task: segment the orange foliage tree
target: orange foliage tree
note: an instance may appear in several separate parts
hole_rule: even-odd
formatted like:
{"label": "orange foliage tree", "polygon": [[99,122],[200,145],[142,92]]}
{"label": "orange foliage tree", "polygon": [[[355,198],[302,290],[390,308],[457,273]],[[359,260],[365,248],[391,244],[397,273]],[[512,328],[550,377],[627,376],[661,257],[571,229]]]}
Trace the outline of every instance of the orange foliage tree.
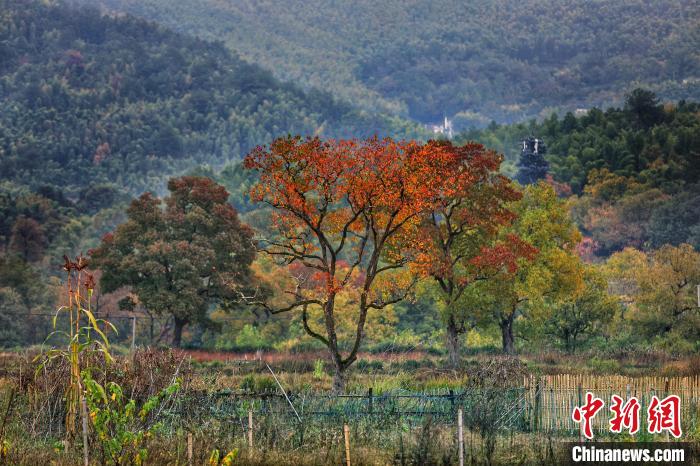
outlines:
{"label": "orange foliage tree", "polygon": [[[258,147],[245,158],[245,166],[260,173],[260,181],[252,188],[252,198],[270,205],[274,211],[271,237],[259,239],[259,248],[288,265],[298,263],[306,273],[296,273],[294,290],[287,290],[289,301],[283,306],[271,306],[263,299],[248,296],[249,302],[262,306],[274,313],[296,310],[301,312],[305,331],[327,347],[334,367],[334,391],[344,391],[347,370],[356,359],[363,339],[368,311],[382,309],[407,297],[416,280],[407,274],[407,265],[415,258],[411,244],[425,214],[434,210],[444,197],[454,195],[463,183],[459,180],[471,176],[467,152],[454,150],[450,144],[431,141],[425,144],[381,139],[325,141],[315,138],[286,137],[275,140],[269,147]],[[354,335],[346,342],[340,342],[337,330],[337,297],[351,287],[357,289]],[[308,318],[309,310],[314,307],[322,309],[323,328],[314,328]]]}
{"label": "orange foliage tree", "polygon": [[413,265],[421,275],[431,277],[438,285],[437,302],[445,328],[446,344],[449,365],[456,367],[460,360],[460,335],[466,332],[474,322],[474,314],[463,298],[465,291],[475,282],[495,277],[504,269],[513,272],[518,268],[518,259],[535,257],[537,250],[515,234],[501,235],[502,228],[511,224],[516,216],[508,204],[523,197],[508,178],[498,173],[503,157],[478,143],[468,143],[460,147],[453,146],[449,143],[442,143],[444,148],[456,154],[466,168],[466,175],[454,178],[457,184],[448,192],[442,193],[431,212],[424,216],[416,240],[412,243],[417,253]]}

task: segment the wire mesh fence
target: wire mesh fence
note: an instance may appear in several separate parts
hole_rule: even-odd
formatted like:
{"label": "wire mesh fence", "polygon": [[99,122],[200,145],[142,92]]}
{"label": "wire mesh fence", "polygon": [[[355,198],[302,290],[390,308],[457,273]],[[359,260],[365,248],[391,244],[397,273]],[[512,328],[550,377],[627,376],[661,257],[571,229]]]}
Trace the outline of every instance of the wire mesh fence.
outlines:
{"label": "wire mesh fence", "polygon": [[338,443],[344,425],[348,425],[353,442],[383,448],[394,448],[429,425],[433,432],[442,432],[453,436],[457,420],[457,410],[462,409],[466,428],[477,431],[487,428],[500,432],[526,432],[528,428],[524,388],[508,389],[487,389],[458,391],[440,390],[424,393],[397,391],[374,394],[371,389],[363,393],[336,395],[324,393],[291,393],[191,392],[180,397],[162,416],[162,421],[168,430],[186,429],[196,431],[214,431],[223,439],[239,438],[246,445],[249,432],[253,430],[256,448],[284,449],[289,450],[318,447]]}
{"label": "wire mesh fence", "polygon": [[486,429],[503,433],[524,433],[533,432],[572,437],[580,436],[581,425],[572,420],[573,409],[585,403],[585,394],[589,391],[605,401],[605,407],[593,420],[593,430],[599,436],[609,434],[610,404],[613,394],[628,400],[632,395],[639,400],[642,425],[652,397],[662,398],[670,394],[677,395],[681,401],[681,421],[685,431],[696,431],[700,423],[700,386],[697,378],[682,379],[646,378],[629,379],[627,383],[611,384],[607,378],[552,376],[526,379],[522,386],[511,388],[473,388],[461,390],[439,390],[419,393],[403,391],[395,391],[376,394],[369,388],[366,392],[337,395],[322,393],[247,393],[243,392],[191,393],[181,398],[170,413],[174,422],[185,422],[200,425],[210,420],[238,425],[243,430],[248,429],[248,415],[252,412],[253,418],[265,423],[271,420],[294,429],[302,429],[306,426],[315,426],[322,429],[324,425],[338,426],[344,424],[381,428],[389,425],[409,427],[419,425],[429,419],[434,425],[455,425],[458,409],[463,410],[466,427],[480,432]]}
{"label": "wire mesh fence", "polygon": [[453,423],[458,407],[468,412],[475,410],[479,402],[487,399],[499,404],[502,411],[497,423],[504,428],[526,428],[523,422],[526,411],[525,400],[526,390],[522,388],[499,389],[474,389],[461,391],[445,390],[418,393],[403,391],[396,391],[374,394],[370,388],[364,393],[341,394],[315,393],[290,393],[284,394],[280,392],[258,393],[232,392],[192,392],[181,398],[172,414],[199,421],[209,417],[220,419],[247,415],[249,410],[260,415],[273,414],[294,419],[324,418],[338,420],[342,422],[366,418],[386,417],[419,420],[429,416],[435,421]]}
{"label": "wire mesh fence", "polygon": [[[590,390],[607,405],[592,421],[593,431],[599,436],[609,433],[610,413],[608,409],[612,395],[617,395],[625,399],[634,395],[641,404],[642,425],[652,396],[663,397],[666,392],[652,388],[646,391],[607,388],[594,390],[584,386],[569,388],[547,386],[543,381],[532,387],[473,389],[459,391],[441,390],[420,393],[397,391],[374,394],[371,389],[365,392],[339,395],[303,392],[282,394],[280,391],[265,393],[186,391],[177,395],[159,414],[163,427],[171,431],[183,428],[192,429],[215,424],[225,429],[239,430],[242,435],[249,430],[249,414],[254,419],[256,431],[275,432],[291,437],[307,428],[321,430],[346,423],[359,429],[377,429],[383,437],[389,428],[409,430],[429,420],[436,425],[454,426],[456,422],[458,409],[463,409],[465,427],[478,431],[487,429],[503,433],[522,433],[535,432],[575,437],[580,435],[580,425],[572,420],[573,409],[585,403],[585,393]],[[700,421],[700,392],[690,389],[676,389],[671,392],[681,399],[681,418],[684,431],[695,431]],[[46,404],[41,417],[35,419],[40,425],[52,430],[54,435],[60,432],[63,414],[60,401],[55,400],[53,404]]]}

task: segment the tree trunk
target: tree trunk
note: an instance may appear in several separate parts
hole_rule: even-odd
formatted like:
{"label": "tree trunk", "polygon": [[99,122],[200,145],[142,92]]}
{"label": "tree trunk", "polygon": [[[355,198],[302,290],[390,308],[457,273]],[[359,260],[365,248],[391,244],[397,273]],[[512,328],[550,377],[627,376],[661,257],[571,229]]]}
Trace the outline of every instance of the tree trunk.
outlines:
{"label": "tree trunk", "polygon": [[563,336],[565,347],[565,351],[568,353],[572,353],[572,349],[571,336],[568,331],[564,331],[564,335]]}
{"label": "tree trunk", "polygon": [[571,335],[570,342],[567,342],[569,346],[569,351],[570,353],[574,353],[576,352],[577,344],[577,339],[578,335],[575,333]]}
{"label": "tree trunk", "polygon": [[345,392],[346,384],[346,375],[342,366],[333,357],[334,363],[334,373],[332,387],[333,393],[337,394],[341,394]]}
{"label": "tree trunk", "polygon": [[181,344],[183,327],[187,324],[186,320],[175,317],[174,322],[174,330],[172,344],[173,348],[180,348]]}
{"label": "tree trunk", "polygon": [[446,329],[446,346],[448,354],[448,366],[454,369],[459,367],[461,358],[460,349],[459,333],[458,333],[454,317],[451,316],[448,321]]}
{"label": "tree trunk", "polygon": [[515,313],[513,312],[505,318],[501,319],[499,324],[502,332],[502,338],[503,352],[506,354],[511,355],[515,353],[514,343],[513,328],[513,324]]}
{"label": "tree trunk", "polygon": [[150,322],[149,335],[149,340],[151,343],[152,344],[153,343],[154,335],[154,316],[150,314],[149,315]]}

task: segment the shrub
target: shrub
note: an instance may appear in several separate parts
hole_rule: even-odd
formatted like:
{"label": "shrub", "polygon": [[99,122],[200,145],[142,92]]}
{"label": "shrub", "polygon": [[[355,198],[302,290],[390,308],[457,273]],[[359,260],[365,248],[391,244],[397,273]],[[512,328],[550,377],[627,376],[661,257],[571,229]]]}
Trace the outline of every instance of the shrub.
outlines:
{"label": "shrub", "polygon": [[214,449],[211,454],[209,458],[209,466],[232,466],[235,460],[238,456],[238,448],[228,452],[222,459],[220,450]]}
{"label": "shrub", "polygon": [[319,359],[317,359],[314,363],[314,368],[313,372],[314,378],[318,380],[322,379],[325,375],[324,368],[324,364],[323,360]]}
{"label": "shrub", "polygon": [[324,345],[320,341],[309,338],[304,339],[294,338],[284,340],[273,345],[273,348],[277,351],[290,354],[319,351],[325,349]]}
{"label": "shrub", "polygon": [[103,463],[114,465],[134,464],[141,465],[147,457],[146,441],[160,429],[160,424],[155,422],[151,413],[179,389],[179,382],[174,383],[158,394],[149,398],[138,408],[136,402],[133,398],[126,400],[122,387],[112,381],[103,386],[97,383],[86,370],[82,375],[89,414],[96,438],[100,445]]}
{"label": "shrub", "polygon": [[590,366],[593,371],[597,373],[614,373],[620,370],[620,365],[618,361],[611,359],[600,359],[595,357],[590,360]]}
{"label": "shrub", "polygon": [[247,323],[240,331],[236,337],[235,342],[236,349],[243,351],[254,351],[271,348],[269,341],[261,334],[257,327],[255,327]]}
{"label": "shrub", "polygon": [[464,403],[465,426],[478,433],[482,441],[482,453],[486,461],[490,465],[495,449],[498,430],[502,427],[503,413],[508,411],[518,401],[519,393],[511,388],[526,375],[526,368],[517,358],[501,357],[488,361],[471,374],[468,385],[470,396]]}
{"label": "shrub", "polygon": [[380,372],[384,369],[384,364],[378,360],[370,361],[362,359],[357,362],[355,367],[357,371],[364,372]]}
{"label": "shrub", "polygon": [[240,388],[248,392],[259,393],[269,393],[277,391],[277,385],[273,378],[268,376],[262,376],[253,374],[249,374],[242,379],[240,384]]}
{"label": "shrub", "polygon": [[457,450],[453,443],[449,448],[445,448],[445,445],[440,442],[440,431],[431,418],[427,417],[423,422],[414,442],[409,441],[405,442],[402,435],[400,438],[399,450],[395,456],[395,464],[407,465],[442,465],[455,464],[457,459]]}

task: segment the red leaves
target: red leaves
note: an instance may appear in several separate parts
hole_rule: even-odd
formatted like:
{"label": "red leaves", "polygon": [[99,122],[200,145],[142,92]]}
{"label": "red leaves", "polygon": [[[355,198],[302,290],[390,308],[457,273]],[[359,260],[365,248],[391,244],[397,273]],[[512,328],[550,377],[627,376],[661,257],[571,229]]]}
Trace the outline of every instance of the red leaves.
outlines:
{"label": "red leaves", "polygon": [[64,52],[64,59],[65,63],[68,68],[78,68],[82,69],[85,65],[85,59],[80,50],[70,49]]}
{"label": "red leaves", "polygon": [[547,174],[545,178],[545,182],[553,187],[558,197],[565,198],[569,197],[574,193],[570,185],[566,183],[561,183],[556,181],[551,174]]}
{"label": "red leaves", "polygon": [[[252,198],[267,203],[277,209],[273,225],[285,239],[276,252],[314,264],[331,275],[322,280],[329,294],[336,292],[340,283],[346,282],[340,267],[331,266],[330,254],[336,247],[343,250],[342,256],[350,263],[369,258],[363,248],[371,247],[378,258],[397,264],[395,268],[403,267],[408,257],[408,249],[423,216],[443,206],[445,199],[451,199],[499,166],[500,158],[476,143],[457,148],[448,142],[433,141],[423,144],[413,141],[394,141],[388,138],[382,139],[323,141],[318,138],[287,137],[275,140],[269,147],[258,147],[245,157],[244,166],[260,172],[260,182],[252,188]],[[375,267],[371,270],[363,265],[356,272],[372,282]],[[326,251],[324,257],[312,256],[317,251]]]}
{"label": "red leaves", "polygon": [[435,145],[459,158],[460,162],[454,175],[449,178],[449,189],[444,190],[432,211],[423,220],[420,231],[412,241],[412,247],[416,252],[415,268],[424,275],[431,276],[441,282],[448,281],[458,286],[445,285],[445,289],[459,294],[459,288],[469,285],[476,277],[506,269],[511,273],[516,272],[518,259],[531,257],[533,252],[524,241],[512,234],[505,240],[499,239],[503,229],[509,227],[517,216],[509,205],[522,198],[522,194],[512,185],[509,179],[497,173],[503,157],[473,142],[460,147],[447,142],[436,142]]}
{"label": "red leaves", "polygon": [[[322,228],[328,233],[337,233],[354,218],[369,218],[377,228],[391,229],[430,209],[447,193],[453,192],[458,186],[453,180],[463,176],[462,164],[469,154],[452,150],[444,143],[432,142],[424,145],[414,142],[396,142],[390,139],[323,141],[317,138],[289,138],[275,140],[268,148],[258,147],[245,158],[245,167],[260,171],[260,182],[251,190],[253,199],[264,201],[277,208],[286,220],[286,227],[291,230],[301,225],[305,228]],[[362,222],[350,225],[350,229],[363,228]]]}
{"label": "red leaves", "polygon": [[499,242],[492,246],[481,248],[481,254],[470,260],[471,264],[479,268],[493,271],[504,270],[511,274],[517,272],[518,268],[518,261],[523,259],[529,261],[534,260],[539,250],[514,234],[508,234],[505,241]]}
{"label": "red leaves", "polygon": [[98,146],[93,156],[93,164],[98,165],[106,159],[111,153],[111,149],[109,143],[105,142]]}
{"label": "red leaves", "polygon": [[398,142],[388,139],[323,141],[318,138],[287,137],[273,142],[268,148],[258,147],[245,158],[245,167],[260,172],[260,182],[252,188],[252,198],[275,207],[273,224],[280,236],[270,253],[283,257],[291,264],[305,264],[304,282],[307,287],[329,296],[339,292],[346,280],[347,268],[339,265],[338,256],[359,267],[350,274],[360,276],[371,286],[376,269],[365,263],[370,259],[361,239],[366,237],[373,247],[379,248],[381,260],[397,269],[409,264],[419,274],[466,283],[486,273],[516,273],[520,261],[533,259],[539,251],[515,235],[501,236],[503,228],[509,226],[516,217],[508,206],[522,197],[507,178],[497,173],[503,157],[477,143],[455,146],[445,141],[433,141],[423,144],[414,141]]}
{"label": "red leaves", "polygon": [[205,177],[187,176],[169,179],[168,188],[172,194],[172,199],[177,200],[183,200],[195,202],[205,205],[212,205],[224,203],[228,200],[229,194],[224,187],[218,184],[209,178]]}
{"label": "red leaves", "polygon": [[576,254],[583,260],[590,263],[592,262],[596,252],[600,247],[597,241],[589,237],[583,237],[579,243],[575,247]]}

